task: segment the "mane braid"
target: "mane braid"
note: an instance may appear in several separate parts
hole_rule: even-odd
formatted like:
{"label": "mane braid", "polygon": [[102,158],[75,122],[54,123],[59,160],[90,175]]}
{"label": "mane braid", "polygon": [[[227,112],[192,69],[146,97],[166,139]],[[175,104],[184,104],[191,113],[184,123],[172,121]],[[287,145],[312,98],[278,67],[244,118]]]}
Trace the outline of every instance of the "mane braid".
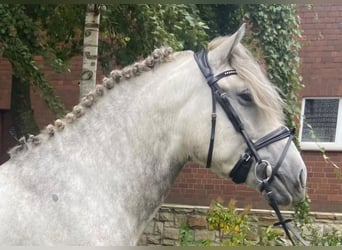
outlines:
{"label": "mane braid", "polygon": [[99,98],[103,97],[105,93],[115,87],[115,84],[119,84],[120,82],[140,75],[144,72],[152,70],[159,64],[172,60],[172,56],[173,51],[171,47],[162,47],[154,50],[148,57],[141,61],[125,67],[121,70],[115,70],[111,71],[108,77],[104,77],[101,84],[96,85],[95,89],[82,98],[79,104],[74,106],[71,112],[67,113],[64,118],[55,120],[53,125],[51,124],[47,125],[38,135],[32,135],[24,136],[18,140],[18,145],[8,150],[8,154],[13,158],[22,152],[26,152],[33,147],[40,145],[45,141],[54,136],[59,132],[63,131],[66,125],[74,122],[85,114],[87,109],[91,108],[93,104],[95,104]]}

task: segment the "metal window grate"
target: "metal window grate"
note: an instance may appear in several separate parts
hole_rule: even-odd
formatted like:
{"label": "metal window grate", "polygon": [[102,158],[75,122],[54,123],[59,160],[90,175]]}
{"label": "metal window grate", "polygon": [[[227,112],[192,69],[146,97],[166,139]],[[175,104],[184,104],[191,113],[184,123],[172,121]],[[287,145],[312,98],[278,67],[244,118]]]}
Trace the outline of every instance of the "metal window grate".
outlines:
{"label": "metal window grate", "polygon": [[302,134],[302,142],[310,142],[315,141],[312,135],[312,131],[319,142],[335,142],[338,112],[339,103],[339,99],[305,99],[304,118],[304,124]]}

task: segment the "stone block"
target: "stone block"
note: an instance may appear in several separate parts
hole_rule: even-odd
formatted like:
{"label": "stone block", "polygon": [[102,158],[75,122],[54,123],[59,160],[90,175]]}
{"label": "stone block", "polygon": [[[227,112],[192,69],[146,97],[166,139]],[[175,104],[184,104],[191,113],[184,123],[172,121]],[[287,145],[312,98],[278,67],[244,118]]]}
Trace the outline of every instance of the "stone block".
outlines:
{"label": "stone block", "polygon": [[171,213],[165,212],[163,212],[159,214],[159,220],[163,222],[166,221],[174,221],[174,215]]}
{"label": "stone block", "polygon": [[188,224],[190,228],[195,229],[207,229],[207,224],[206,217],[198,215],[189,215],[187,218],[187,224]]}
{"label": "stone block", "polygon": [[159,208],[159,213],[161,213],[168,212],[168,213],[172,212],[172,209],[171,208],[162,206],[162,207]]}
{"label": "stone block", "polygon": [[165,246],[174,246],[175,244],[175,240],[165,239],[162,240],[162,245]]}
{"label": "stone block", "polygon": [[166,221],[164,222],[163,222],[165,227],[170,227],[168,228],[173,227],[174,227],[175,224],[174,221]]}
{"label": "stone block", "polygon": [[188,214],[189,214],[193,213],[194,209],[190,208],[174,208],[175,213]]}
{"label": "stone block", "polygon": [[154,229],[154,233],[157,234],[161,234],[163,232],[164,224],[161,222],[155,222]]}
{"label": "stone block", "polygon": [[180,230],[175,228],[166,228],[165,226],[164,231],[163,238],[166,239],[178,240],[179,238],[179,236]]}
{"label": "stone block", "polygon": [[317,220],[327,220],[331,221],[332,220],[336,220],[336,216],[333,214],[328,213],[326,214],[316,214],[315,217]]}
{"label": "stone block", "polygon": [[146,237],[146,241],[148,245],[152,244],[153,245],[160,245],[161,243],[161,236],[159,235],[147,235]]}
{"label": "stone block", "polygon": [[275,217],[271,216],[263,216],[259,218],[259,225],[262,226],[266,227],[277,222],[277,219]]}
{"label": "stone block", "polygon": [[194,230],[194,239],[197,240],[211,240],[211,241],[215,240],[215,231],[201,230]]}
{"label": "stone block", "polygon": [[202,208],[195,208],[194,211],[195,214],[200,215],[206,215],[208,211],[208,209]]}
{"label": "stone block", "polygon": [[187,223],[187,216],[182,214],[175,214],[175,217],[174,226],[180,228],[182,225]]}
{"label": "stone block", "polygon": [[153,221],[151,221],[147,226],[144,231],[145,234],[153,234],[154,232],[154,226],[155,222]]}

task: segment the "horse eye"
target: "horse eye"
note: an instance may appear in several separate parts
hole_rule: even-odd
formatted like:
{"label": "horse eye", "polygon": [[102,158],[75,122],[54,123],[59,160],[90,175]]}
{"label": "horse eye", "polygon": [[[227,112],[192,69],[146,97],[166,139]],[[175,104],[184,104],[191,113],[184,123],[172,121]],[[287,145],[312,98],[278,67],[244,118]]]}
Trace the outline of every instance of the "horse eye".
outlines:
{"label": "horse eye", "polygon": [[253,102],[253,99],[250,92],[247,90],[246,90],[242,91],[242,92],[238,94],[238,97],[243,101],[247,103],[249,103]]}

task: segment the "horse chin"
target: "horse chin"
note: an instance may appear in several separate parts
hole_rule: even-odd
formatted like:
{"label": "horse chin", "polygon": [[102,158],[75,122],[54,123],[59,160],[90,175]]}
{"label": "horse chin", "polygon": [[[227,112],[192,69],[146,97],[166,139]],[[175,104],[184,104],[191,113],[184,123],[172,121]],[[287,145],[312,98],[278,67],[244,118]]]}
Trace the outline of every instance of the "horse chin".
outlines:
{"label": "horse chin", "polygon": [[272,192],[271,194],[273,198],[276,202],[281,208],[286,209],[291,208],[298,203],[303,200],[304,196],[304,194],[298,193],[297,192],[293,190],[289,190],[287,186],[281,180],[276,177],[271,185]]}
{"label": "horse chin", "polygon": [[[293,205],[293,200],[291,195],[286,191],[285,193],[283,190],[281,194],[279,191],[278,191],[273,190],[271,196],[272,194],[272,197],[275,201],[277,205],[283,209],[287,209],[292,207]],[[265,193],[264,195],[267,200],[268,198]]]}

